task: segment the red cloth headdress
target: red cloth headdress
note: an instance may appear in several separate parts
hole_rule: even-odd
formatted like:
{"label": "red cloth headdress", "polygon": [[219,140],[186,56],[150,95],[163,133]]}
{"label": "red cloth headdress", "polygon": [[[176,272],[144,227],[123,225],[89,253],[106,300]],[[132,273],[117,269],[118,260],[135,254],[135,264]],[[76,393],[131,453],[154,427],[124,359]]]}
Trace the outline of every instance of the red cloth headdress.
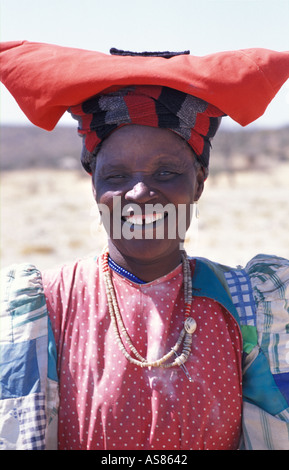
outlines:
{"label": "red cloth headdress", "polygon": [[168,129],[181,136],[190,146],[204,169],[208,169],[211,141],[219,126],[223,113],[217,108],[198,98],[170,88],[152,85],[124,87],[109,93],[101,93],[79,105],[71,107],[69,111],[79,124],[78,130],[83,139],[83,148],[81,158],[82,163],[87,173],[92,173],[91,164],[95,156],[99,144],[113,131],[125,125],[135,124]]}
{"label": "red cloth headdress", "polygon": [[2,43],[0,50],[0,74],[1,80],[14,97],[25,114],[34,124],[47,130],[52,130],[66,111],[113,87],[141,86],[148,85],[167,87],[198,98],[208,103],[244,126],[260,117],[283,84],[289,77],[289,52],[280,52],[264,49],[249,49],[216,53],[201,57],[185,54],[174,56],[168,59],[162,57],[106,55],[102,53],[47,44],[21,41],[17,42]]}

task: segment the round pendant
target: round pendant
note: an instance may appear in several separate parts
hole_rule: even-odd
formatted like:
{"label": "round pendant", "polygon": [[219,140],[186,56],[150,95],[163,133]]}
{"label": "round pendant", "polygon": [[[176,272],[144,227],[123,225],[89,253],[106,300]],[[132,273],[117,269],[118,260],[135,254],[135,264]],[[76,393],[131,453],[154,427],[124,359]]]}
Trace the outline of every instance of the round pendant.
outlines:
{"label": "round pendant", "polygon": [[196,322],[192,317],[188,317],[185,322],[184,325],[184,327],[187,333],[192,334],[195,332],[197,326]]}

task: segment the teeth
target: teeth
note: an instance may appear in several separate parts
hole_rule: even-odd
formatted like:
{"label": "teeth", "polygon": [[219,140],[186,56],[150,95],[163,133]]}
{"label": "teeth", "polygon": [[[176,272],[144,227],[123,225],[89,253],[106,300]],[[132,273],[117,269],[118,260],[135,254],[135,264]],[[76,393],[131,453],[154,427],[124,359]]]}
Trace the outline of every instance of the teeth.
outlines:
{"label": "teeth", "polygon": [[164,214],[151,214],[143,216],[135,215],[129,216],[125,218],[126,220],[127,221],[134,225],[137,225],[150,224],[164,218]]}
{"label": "teeth", "polygon": [[128,216],[127,218],[126,216],[126,221],[130,222],[131,224],[138,225],[142,225],[143,223],[143,221],[142,216]]}

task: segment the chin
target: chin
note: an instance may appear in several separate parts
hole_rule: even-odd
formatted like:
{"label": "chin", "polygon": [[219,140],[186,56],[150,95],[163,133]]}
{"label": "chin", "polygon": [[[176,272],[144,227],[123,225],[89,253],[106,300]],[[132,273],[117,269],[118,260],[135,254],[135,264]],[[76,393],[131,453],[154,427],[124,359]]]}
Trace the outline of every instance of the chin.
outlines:
{"label": "chin", "polygon": [[[178,219],[172,224],[168,223],[170,219],[165,212],[165,215],[156,220],[149,220],[145,222],[143,217],[139,220],[135,217],[134,224],[131,223],[132,217],[126,219],[122,218],[118,232],[114,232],[110,233],[110,240],[116,250],[124,256],[135,260],[139,262],[152,262],[161,258],[168,257],[173,254],[179,253],[183,248],[183,241],[179,234],[177,230],[178,224]],[[110,220],[110,227],[114,227]]]}
{"label": "chin", "polygon": [[152,261],[164,256],[168,256],[173,253],[177,253],[183,245],[182,241],[166,239],[161,240],[157,239],[132,239],[130,240],[111,240],[111,242],[115,247],[123,256],[143,262]]}

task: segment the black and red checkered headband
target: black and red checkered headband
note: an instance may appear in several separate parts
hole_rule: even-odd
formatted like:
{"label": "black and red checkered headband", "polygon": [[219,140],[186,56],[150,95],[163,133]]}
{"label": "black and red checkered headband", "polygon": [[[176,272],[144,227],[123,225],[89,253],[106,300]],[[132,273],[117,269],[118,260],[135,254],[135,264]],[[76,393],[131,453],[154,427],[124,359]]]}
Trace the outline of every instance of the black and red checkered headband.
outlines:
{"label": "black and red checkered headband", "polygon": [[219,109],[198,98],[167,87],[145,85],[143,86],[130,86],[106,93],[99,94],[79,105],[71,107],[69,111],[79,124],[78,130],[83,139],[83,148],[81,158],[82,164],[87,173],[92,173],[91,166],[92,159],[95,158],[99,144],[115,130],[125,125],[135,124],[168,129],[182,137],[191,147],[202,166],[208,169],[211,144],[211,140],[214,136],[224,115]]}

